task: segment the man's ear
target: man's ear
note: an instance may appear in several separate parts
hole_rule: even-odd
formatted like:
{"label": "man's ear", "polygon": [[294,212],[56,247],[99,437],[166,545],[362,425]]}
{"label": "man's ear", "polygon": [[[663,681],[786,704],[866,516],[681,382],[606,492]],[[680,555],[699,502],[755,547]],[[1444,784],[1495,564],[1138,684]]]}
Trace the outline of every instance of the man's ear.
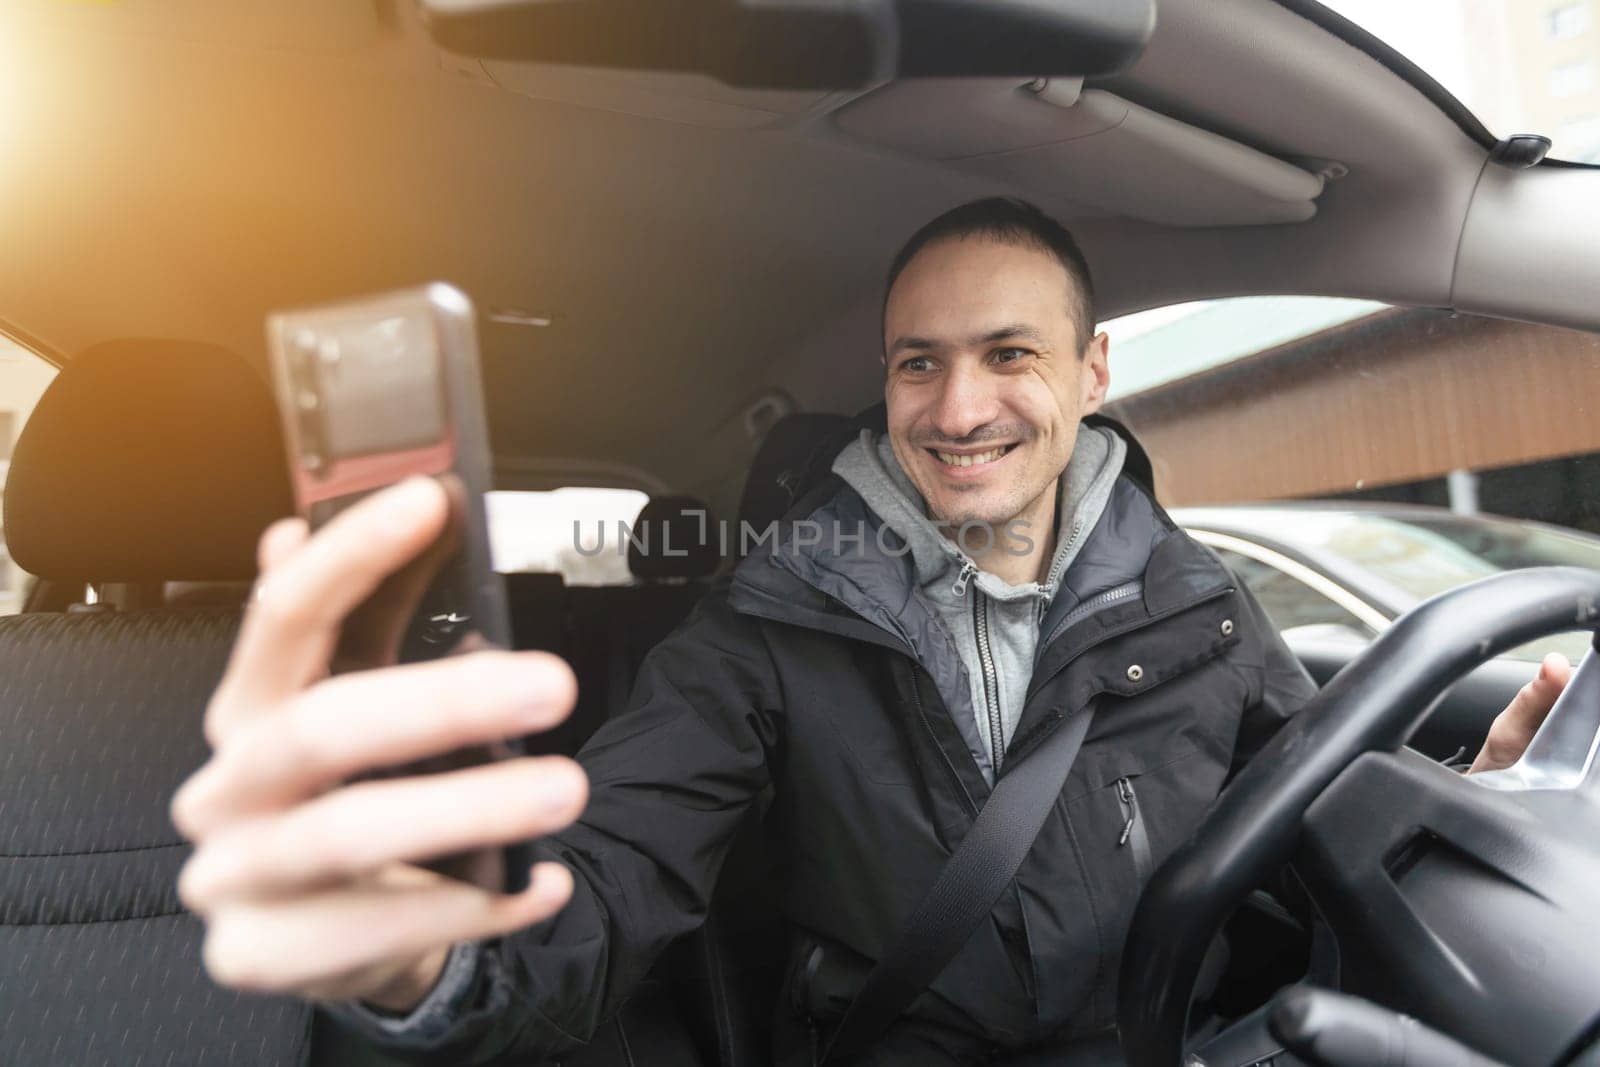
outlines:
{"label": "man's ear", "polygon": [[1086,415],[1096,413],[1105,401],[1110,382],[1108,358],[1109,352],[1109,336],[1104,332],[1100,332],[1089,341],[1081,354],[1082,372],[1081,376],[1082,402],[1081,414]]}

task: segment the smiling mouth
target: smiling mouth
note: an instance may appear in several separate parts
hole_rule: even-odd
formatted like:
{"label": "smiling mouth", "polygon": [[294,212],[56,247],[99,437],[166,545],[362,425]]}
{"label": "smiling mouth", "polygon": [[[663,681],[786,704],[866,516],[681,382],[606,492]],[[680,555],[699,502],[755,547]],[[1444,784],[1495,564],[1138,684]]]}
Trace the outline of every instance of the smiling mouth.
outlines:
{"label": "smiling mouth", "polygon": [[984,452],[966,454],[945,452],[930,448],[925,450],[942,464],[952,467],[965,467],[976,466],[994,462],[1002,458],[1015,448],[1016,444],[1008,444]]}

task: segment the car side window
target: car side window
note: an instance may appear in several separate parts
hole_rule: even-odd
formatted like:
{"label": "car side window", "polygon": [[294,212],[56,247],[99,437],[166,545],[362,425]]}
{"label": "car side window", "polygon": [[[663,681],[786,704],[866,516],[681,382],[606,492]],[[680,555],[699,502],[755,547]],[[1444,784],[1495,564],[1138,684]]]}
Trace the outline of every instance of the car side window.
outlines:
{"label": "car side window", "polygon": [[[45,389],[56,374],[56,368],[37,355],[0,334],[0,496],[1,500],[13,448],[24,424]],[[0,527],[0,616],[20,612],[33,580],[13,562],[6,547],[3,527]]]}
{"label": "car side window", "polygon": [[1279,632],[1301,627],[1333,625],[1344,627],[1362,636],[1370,636],[1372,630],[1346,609],[1303,582],[1266,563],[1224,548],[1213,548],[1215,552],[1235,575],[1256,597]]}

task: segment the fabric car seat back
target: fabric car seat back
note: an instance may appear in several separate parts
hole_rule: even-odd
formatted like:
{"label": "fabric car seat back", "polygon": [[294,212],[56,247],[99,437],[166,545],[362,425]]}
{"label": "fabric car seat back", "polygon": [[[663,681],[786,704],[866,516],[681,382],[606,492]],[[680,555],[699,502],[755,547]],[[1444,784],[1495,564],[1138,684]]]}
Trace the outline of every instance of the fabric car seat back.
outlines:
{"label": "fabric car seat back", "polygon": [[[224,991],[209,980],[201,961],[203,926],[176,898],[175,878],[189,851],[167,816],[173,790],[208,756],[201,720],[239,626],[239,608],[112,610],[31,613],[0,619],[0,1063],[98,1064],[301,1063],[307,1056],[312,1012],[304,1003]],[[193,343],[141,340],[102,344],[74,358],[46,391],[16,446],[5,502],[7,538],[18,565],[33,574],[58,581],[245,582],[253,578],[254,538],[267,522],[290,511],[284,455],[269,393],[256,371],[225,350]]]}

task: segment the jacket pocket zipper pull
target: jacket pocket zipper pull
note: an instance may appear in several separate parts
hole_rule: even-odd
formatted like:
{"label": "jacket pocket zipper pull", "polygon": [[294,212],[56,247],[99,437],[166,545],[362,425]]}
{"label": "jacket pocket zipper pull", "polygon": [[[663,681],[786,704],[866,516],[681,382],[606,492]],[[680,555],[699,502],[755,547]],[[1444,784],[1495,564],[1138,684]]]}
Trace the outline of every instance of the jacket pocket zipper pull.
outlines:
{"label": "jacket pocket zipper pull", "polygon": [[1124,777],[1118,779],[1116,783],[1119,799],[1128,813],[1127,818],[1118,842],[1119,847],[1125,846],[1128,842],[1135,824],[1137,816],[1135,799],[1131,784],[1128,778]]}
{"label": "jacket pocket zipper pull", "polygon": [[977,569],[976,565],[970,562],[964,562],[953,586],[953,592],[958,597],[964,596],[971,577],[976,573]]}

